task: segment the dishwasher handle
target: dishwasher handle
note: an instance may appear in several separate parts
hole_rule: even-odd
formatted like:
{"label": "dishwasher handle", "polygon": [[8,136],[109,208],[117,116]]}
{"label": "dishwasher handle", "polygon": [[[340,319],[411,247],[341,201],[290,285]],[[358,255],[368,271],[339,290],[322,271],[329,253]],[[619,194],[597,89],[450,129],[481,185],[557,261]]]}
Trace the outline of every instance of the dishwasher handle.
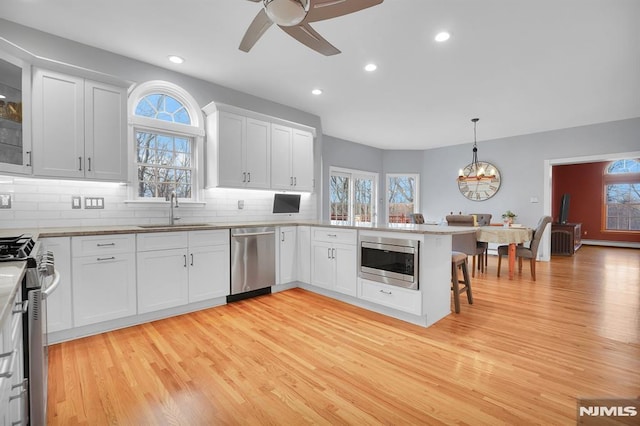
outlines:
{"label": "dishwasher handle", "polygon": [[259,236],[266,235],[274,235],[275,233],[275,231],[268,231],[264,232],[258,232],[248,233],[232,234],[232,236],[233,238],[242,237]]}

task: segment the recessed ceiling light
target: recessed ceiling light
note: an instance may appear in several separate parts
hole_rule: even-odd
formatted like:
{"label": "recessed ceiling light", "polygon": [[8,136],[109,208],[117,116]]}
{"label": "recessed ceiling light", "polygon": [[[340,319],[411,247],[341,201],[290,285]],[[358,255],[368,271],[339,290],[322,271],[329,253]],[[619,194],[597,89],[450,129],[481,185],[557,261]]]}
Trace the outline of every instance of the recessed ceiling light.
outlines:
{"label": "recessed ceiling light", "polygon": [[448,40],[450,38],[450,34],[447,32],[439,32],[435,37],[435,41],[439,42],[443,42]]}
{"label": "recessed ceiling light", "polygon": [[167,58],[173,63],[177,64],[181,64],[185,61],[184,60],[182,57],[174,55],[171,55]]}
{"label": "recessed ceiling light", "polygon": [[4,99],[7,97],[4,95],[0,94],[0,99]]}
{"label": "recessed ceiling light", "polygon": [[313,89],[312,92],[313,95],[320,95],[324,92],[320,89]]}
{"label": "recessed ceiling light", "polygon": [[377,69],[377,65],[373,63],[368,63],[364,68],[366,71],[371,72],[375,71]]}

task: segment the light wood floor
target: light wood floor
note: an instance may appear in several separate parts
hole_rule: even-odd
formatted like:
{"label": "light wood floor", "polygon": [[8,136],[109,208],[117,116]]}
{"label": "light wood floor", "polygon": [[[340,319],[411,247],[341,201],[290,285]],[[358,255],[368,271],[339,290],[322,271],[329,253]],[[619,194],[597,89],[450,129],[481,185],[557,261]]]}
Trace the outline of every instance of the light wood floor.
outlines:
{"label": "light wood floor", "polygon": [[638,397],[640,393],[640,250],[584,247],[573,257],[554,257],[551,263],[538,262],[538,282],[531,281],[527,262],[521,275],[510,281],[505,273],[496,279],[497,258],[490,258],[488,272],[473,279],[475,304],[469,305],[463,300],[461,313],[450,315],[429,328],[415,326],[298,289],[243,301],[195,313],[52,346],[50,352],[48,419],[49,425],[219,425],[379,424],[574,425],[576,421],[576,397]]}

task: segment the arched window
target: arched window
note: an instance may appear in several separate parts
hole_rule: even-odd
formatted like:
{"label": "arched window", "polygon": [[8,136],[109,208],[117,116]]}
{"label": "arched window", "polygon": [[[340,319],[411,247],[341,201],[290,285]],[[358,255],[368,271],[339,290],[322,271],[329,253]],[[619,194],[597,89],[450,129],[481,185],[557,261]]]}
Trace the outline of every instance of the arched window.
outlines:
{"label": "arched window", "polygon": [[640,159],[624,159],[611,162],[605,171],[604,182],[606,220],[605,229],[617,231],[640,231]]}
{"label": "arched window", "polygon": [[136,176],[136,188],[135,199],[165,199],[174,190],[179,199],[196,201],[199,187],[199,179],[202,160],[203,119],[198,104],[187,92],[175,85],[162,81],[150,81],[137,86],[129,96],[130,111],[134,111],[129,120],[133,125],[131,138],[135,155],[135,172],[131,175]]}

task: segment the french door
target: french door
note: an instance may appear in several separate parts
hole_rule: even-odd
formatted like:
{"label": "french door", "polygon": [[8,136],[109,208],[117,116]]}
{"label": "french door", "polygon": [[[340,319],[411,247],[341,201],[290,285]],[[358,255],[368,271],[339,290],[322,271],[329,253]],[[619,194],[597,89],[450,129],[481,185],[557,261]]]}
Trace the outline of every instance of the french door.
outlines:
{"label": "french door", "polygon": [[378,175],[373,173],[330,167],[330,181],[329,208],[331,220],[343,223],[353,223],[357,222],[366,223],[374,223],[376,220],[376,203]]}

